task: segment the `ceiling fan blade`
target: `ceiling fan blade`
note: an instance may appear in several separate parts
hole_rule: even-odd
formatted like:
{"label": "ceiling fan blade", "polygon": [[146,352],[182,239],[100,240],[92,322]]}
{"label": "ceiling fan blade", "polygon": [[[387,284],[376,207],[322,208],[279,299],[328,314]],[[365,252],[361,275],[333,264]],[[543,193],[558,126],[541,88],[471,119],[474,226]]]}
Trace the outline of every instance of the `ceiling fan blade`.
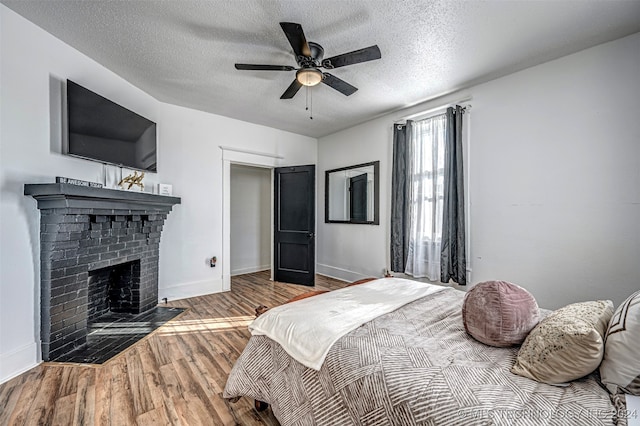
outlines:
{"label": "ceiling fan blade", "polygon": [[295,23],[283,22],[279,22],[292,47],[296,58],[300,56],[311,57],[311,51],[308,44],[302,28],[300,24]]}
{"label": "ceiling fan blade", "polygon": [[235,64],[235,68],[239,70],[251,70],[274,71],[292,71],[296,69],[296,68],[292,66],[274,65],[265,65],[243,64]]}
{"label": "ceiling fan blade", "polygon": [[346,96],[349,96],[357,91],[358,89],[343,80],[336,77],[328,73],[324,73],[324,77],[322,82],[327,85],[338,91]]}
{"label": "ceiling fan blade", "polygon": [[294,80],[281,96],[280,99],[292,99],[302,86],[302,84],[296,79],[294,79]]}
{"label": "ceiling fan blade", "polygon": [[369,47],[328,58],[322,61],[323,67],[330,69],[337,68],[349,65],[380,59],[381,57],[381,53],[377,45],[374,45]]}

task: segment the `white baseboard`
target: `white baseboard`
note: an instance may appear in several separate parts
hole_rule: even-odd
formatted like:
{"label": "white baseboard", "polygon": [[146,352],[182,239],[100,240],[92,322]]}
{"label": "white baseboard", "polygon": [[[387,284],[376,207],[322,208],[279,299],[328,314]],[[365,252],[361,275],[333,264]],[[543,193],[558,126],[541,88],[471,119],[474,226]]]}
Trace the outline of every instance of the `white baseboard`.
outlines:
{"label": "white baseboard", "polygon": [[221,292],[223,291],[223,283],[222,279],[217,279],[213,280],[208,280],[186,283],[164,287],[159,287],[158,292],[158,297],[160,303],[164,297],[170,300],[174,300],[194,297]]}
{"label": "white baseboard", "polygon": [[4,354],[0,354],[0,383],[3,383],[27,371],[36,366],[40,363],[39,358],[38,344],[36,342],[32,342],[11,352]]}
{"label": "white baseboard", "polygon": [[231,270],[231,276],[241,275],[246,274],[268,270],[271,268],[270,265],[266,264],[268,265],[263,265],[246,268],[241,268],[233,270]]}
{"label": "white baseboard", "polygon": [[321,264],[316,264],[316,272],[321,275],[328,276],[328,277],[348,282],[352,282],[361,279],[370,277],[372,275],[366,275],[353,271],[341,268],[334,267],[329,265]]}

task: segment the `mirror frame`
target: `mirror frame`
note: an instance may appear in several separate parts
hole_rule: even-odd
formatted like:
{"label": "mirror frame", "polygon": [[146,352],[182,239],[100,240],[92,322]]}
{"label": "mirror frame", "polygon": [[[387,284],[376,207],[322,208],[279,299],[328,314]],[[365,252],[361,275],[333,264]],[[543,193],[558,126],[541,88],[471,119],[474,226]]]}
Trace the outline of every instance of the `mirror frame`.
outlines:
{"label": "mirror frame", "polygon": [[[356,224],[379,225],[379,207],[380,203],[379,196],[379,182],[380,178],[379,173],[379,168],[380,160],[367,163],[359,164],[325,171],[325,223],[337,223]],[[329,220],[329,177],[330,173],[344,171],[359,168],[366,167],[369,166],[374,166],[374,190],[373,188],[374,196],[374,217],[373,221],[363,221],[341,220]]]}

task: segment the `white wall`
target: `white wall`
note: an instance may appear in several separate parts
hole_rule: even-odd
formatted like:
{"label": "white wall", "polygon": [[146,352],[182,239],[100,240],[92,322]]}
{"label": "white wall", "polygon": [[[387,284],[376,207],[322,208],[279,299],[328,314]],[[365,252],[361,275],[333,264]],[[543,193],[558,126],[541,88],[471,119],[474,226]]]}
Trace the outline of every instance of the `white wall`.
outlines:
{"label": "white wall", "polygon": [[617,305],[640,286],[640,139],[640,33],[479,86],[473,93],[471,186],[472,266],[476,281],[500,277],[522,284],[534,293],[541,305],[554,308],[570,302],[600,298],[613,300]]}
{"label": "white wall", "polygon": [[346,173],[342,172],[334,172],[330,174],[328,185],[330,197],[329,198],[329,218],[332,220],[349,220],[349,198],[348,196],[349,186]]}
{"label": "white wall", "polygon": [[230,270],[231,276],[265,270],[271,268],[271,235],[272,231],[271,210],[272,193],[271,188],[271,170],[267,168],[252,167],[240,165],[232,165],[230,179],[230,207],[231,225],[230,247],[231,251]]}
{"label": "white wall", "polygon": [[53,182],[56,176],[64,176],[93,181],[102,180],[102,166],[97,163],[60,155],[61,147],[62,81],[70,78],[153,120],[157,119],[157,101],[88,58],[80,54],[31,24],[0,4],[0,49],[2,58],[0,72],[0,323],[0,381],[35,364],[39,359],[39,212],[34,199],[23,195],[24,183]]}
{"label": "white wall", "polygon": [[[571,302],[592,299],[611,299],[617,304],[640,287],[640,113],[640,33],[452,94],[441,99],[398,112],[320,139],[318,143],[318,171],[374,160],[381,160],[381,226],[320,224],[318,235],[318,268],[346,279],[378,273],[388,263],[390,195],[392,147],[392,123],[401,117],[470,96],[472,108],[465,122],[470,131],[469,174],[472,283],[493,279],[512,281],[530,290],[542,307],[555,308]],[[323,197],[319,196],[318,214],[324,213]]]}
{"label": "white wall", "polygon": [[[40,360],[39,347],[39,212],[33,199],[22,194],[24,183],[53,182],[57,175],[93,181],[103,180],[103,167],[97,163],[61,155],[62,82],[68,78],[158,123],[158,174],[147,174],[145,184],[148,189],[158,182],[173,184],[174,195],[182,197],[182,204],[176,206],[165,223],[160,250],[159,297],[180,298],[222,290],[221,265],[227,260],[222,258],[222,152],[218,145],[234,146],[282,156],[281,164],[314,164],[316,160],[316,140],[306,137],[159,102],[94,61],[27,21],[4,6],[0,5],[0,195],[0,383],[29,368]],[[205,259],[218,255],[218,267],[211,269]]]}
{"label": "white wall", "polygon": [[[317,193],[317,272],[344,280],[351,281],[371,276],[381,277],[388,264],[388,225],[390,214],[389,202],[391,187],[391,168],[392,148],[390,142],[391,123],[387,117],[362,124],[318,140]],[[332,223],[325,223],[325,171],[333,169],[371,162],[380,159],[380,225],[371,225]]]}
{"label": "white wall", "polygon": [[[174,193],[182,198],[182,204],[175,207],[166,222],[161,241],[159,271],[160,275],[159,296],[175,299],[223,291],[223,269],[229,273],[223,253],[223,152],[220,146],[230,146],[240,149],[275,154],[283,157],[277,165],[316,164],[316,139],[172,105],[160,104],[158,130],[160,135],[159,166],[163,182],[172,183]],[[214,255],[219,259],[216,268],[210,268],[208,259]]]}

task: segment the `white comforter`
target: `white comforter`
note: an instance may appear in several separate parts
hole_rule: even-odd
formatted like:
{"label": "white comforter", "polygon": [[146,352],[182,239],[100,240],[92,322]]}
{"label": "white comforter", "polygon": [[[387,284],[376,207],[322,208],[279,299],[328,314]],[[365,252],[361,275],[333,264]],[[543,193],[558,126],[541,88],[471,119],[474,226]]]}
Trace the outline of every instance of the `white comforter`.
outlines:
{"label": "white comforter", "polygon": [[383,278],[366,283],[337,290],[273,308],[248,325],[252,335],[265,335],[280,344],[288,354],[302,364],[314,370],[319,370],[331,346],[342,336],[367,322],[425,296],[446,289],[444,287],[398,278]]}

